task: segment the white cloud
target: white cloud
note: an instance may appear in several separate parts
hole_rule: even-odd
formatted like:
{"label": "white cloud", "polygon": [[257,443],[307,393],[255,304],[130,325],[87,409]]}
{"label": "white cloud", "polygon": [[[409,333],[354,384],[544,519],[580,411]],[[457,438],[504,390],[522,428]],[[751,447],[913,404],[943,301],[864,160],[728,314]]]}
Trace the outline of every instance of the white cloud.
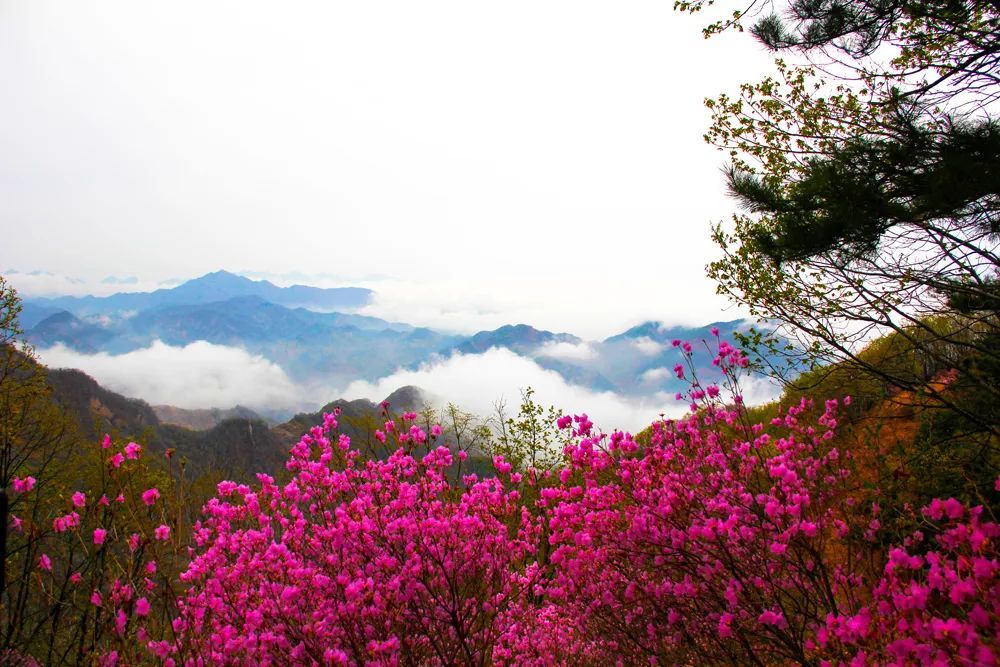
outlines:
{"label": "white cloud", "polygon": [[653,356],[659,353],[665,349],[666,346],[648,337],[643,336],[634,340],[633,343],[637,350],[641,353],[648,356]]}
{"label": "white cloud", "polygon": [[666,379],[672,376],[672,373],[669,369],[662,367],[654,368],[645,371],[640,377],[640,381],[643,383],[650,383]]}
{"label": "white cloud", "polygon": [[679,324],[700,326],[715,320],[741,317],[741,312],[724,312],[725,302],[715,295],[711,282],[698,283],[706,294],[681,306],[670,290],[645,284],[641,287],[606,280],[604,274],[573,270],[549,274],[541,278],[531,275],[471,275],[453,278],[437,275],[416,275],[401,279],[380,278],[357,281],[356,285],[376,291],[372,301],[358,312],[366,315],[465,334],[495,329],[506,324],[525,323],[537,328],[557,332],[567,332],[589,340],[600,340],[648,320],[665,319],[672,325]]}
{"label": "white cloud", "polygon": [[308,392],[294,384],[280,367],[272,362],[238,348],[216,345],[203,341],[195,342],[183,347],[175,347],[156,341],[150,347],[118,355],[103,353],[88,355],[71,350],[62,345],[36,351],[42,362],[51,368],[74,368],[82,370],[103,386],[126,396],[141,398],[152,404],[168,404],[183,408],[227,408],[239,404],[252,408],[295,409],[301,407]]}
{"label": "white cloud", "polygon": [[119,277],[114,275],[105,277],[101,282],[104,284],[117,285],[126,285],[133,286],[139,284],[139,279],[134,276]]}
{"label": "white cloud", "polygon": [[580,343],[560,342],[552,341],[541,346],[535,350],[535,355],[574,361],[581,361],[594,359],[598,354],[591,344],[585,341]]}
{"label": "white cloud", "polygon": [[779,398],[783,390],[780,384],[775,380],[771,378],[758,376],[745,377],[740,379],[740,388],[742,392],[745,403],[750,406],[766,404]]}
{"label": "white cloud", "polygon": [[87,279],[44,271],[23,271],[15,269],[7,269],[1,273],[18,292],[22,298],[29,297],[83,296],[87,295],[104,296],[119,292],[149,291],[162,287],[160,283],[147,281],[143,283],[136,278],[119,279],[112,277],[101,278],[93,277]]}
{"label": "white cloud", "polygon": [[67,294],[77,295],[85,293],[84,291],[90,287],[86,281],[44,271],[34,271],[26,272],[8,268],[4,273],[5,277],[21,296],[41,296]]}
{"label": "white cloud", "polygon": [[543,369],[533,361],[505,349],[494,348],[482,354],[470,355],[458,354],[423,365],[415,370],[402,370],[374,382],[360,381],[351,384],[342,392],[348,399],[383,397],[401,386],[415,385],[445,401],[451,401],[476,414],[489,415],[493,413],[495,401],[502,399],[510,408],[519,404],[521,391],[530,386],[535,390],[535,401],[542,405],[553,405],[569,414],[587,413],[596,424],[606,430],[619,428],[637,431],[647,426],[661,413],[679,414],[685,407],[662,394],[653,397],[632,399],[609,392],[599,392],[568,383],[556,372]]}

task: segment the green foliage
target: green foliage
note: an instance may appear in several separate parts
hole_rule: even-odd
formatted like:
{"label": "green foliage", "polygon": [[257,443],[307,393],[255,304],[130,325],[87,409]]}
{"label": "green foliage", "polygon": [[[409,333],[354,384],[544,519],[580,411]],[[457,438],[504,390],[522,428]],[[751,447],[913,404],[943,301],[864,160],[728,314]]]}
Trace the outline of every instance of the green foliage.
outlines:
{"label": "green foliage", "polygon": [[16,344],[23,333],[20,327],[18,319],[23,307],[15,289],[0,275],[0,345],[5,346]]}
{"label": "green foliage", "polygon": [[516,416],[509,416],[505,413],[503,405],[498,405],[494,431],[487,450],[491,456],[500,455],[518,471],[525,471],[532,469],[539,471],[548,471],[554,469],[563,459],[562,447],[564,439],[556,426],[556,421],[563,413],[551,406],[546,408],[534,402],[534,390],[529,386],[522,394],[522,401]]}
{"label": "green foliage", "polygon": [[[0,556],[3,562],[0,566],[0,608],[9,609],[14,602],[15,592],[7,576],[9,559],[15,552],[8,542],[10,515],[19,509],[19,499],[10,497],[11,480],[16,477],[33,476],[40,479],[64,467],[76,439],[72,424],[51,400],[43,369],[35,360],[32,349],[20,340],[22,332],[17,319],[22,307],[16,291],[0,275]],[[51,493],[47,487],[38,489],[39,495]]]}
{"label": "green foliage", "polygon": [[[746,212],[734,216],[732,225],[717,225],[712,235],[723,256],[707,268],[722,294],[730,296],[795,343],[788,356],[806,356],[811,368],[843,362],[899,390],[925,391],[932,372],[953,366],[967,372],[966,359],[987,364],[1000,364],[1000,349],[988,342],[1000,329],[996,283],[1000,264],[1000,129],[994,108],[1000,97],[1000,9],[988,0],[943,1],[933,0],[791,0],[785,7],[755,2],[707,26],[706,36],[752,22],[751,32],[768,48],[801,57],[808,65],[776,60],[777,73],[706,102],[713,120],[705,139],[729,154],[728,186]],[[871,361],[860,354],[869,342],[889,333],[915,351],[909,358]],[[977,415],[946,394],[937,396],[950,409],[996,436],[1000,427],[989,411]],[[996,403],[1000,389],[987,374],[969,373],[965,379]],[[775,352],[778,336],[764,334],[742,343],[763,352]],[[695,13],[713,5],[712,0],[681,0],[675,8]],[[804,364],[798,359],[771,371],[786,379]],[[939,316],[948,324],[943,329],[931,323]]]}
{"label": "green foliage", "polygon": [[[146,630],[157,637],[170,632],[169,624],[175,605],[177,575],[186,563],[185,546],[189,539],[190,520],[178,501],[181,487],[161,467],[127,459],[117,470],[106,463],[109,452],[96,442],[79,442],[65,468],[59,471],[48,470],[32,491],[19,495],[17,509],[19,528],[11,533],[11,549],[7,563],[10,579],[3,611],[2,643],[49,665],[90,664],[98,655],[114,650],[131,665],[149,660],[146,651],[136,640],[134,622],[121,634],[115,628],[117,609],[133,609],[137,599],[143,596],[154,606]],[[73,512],[79,514],[79,525],[62,530],[56,528],[56,520]],[[141,500],[142,492],[155,487],[163,494],[152,506]],[[161,524],[170,527],[170,540],[154,539],[154,529]],[[99,528],[107,532],[102,545],[95,544],[92,535]],[[78,505],[70,499],[75,492],[83,492],[86,504]],[[101,605],[91,600],[94,591],[101,593]],[[52,569],[40,568],[39,562],[44,556]],[[155,570],[146,569],[149,562],[155,563]]]}
{"label": "green foliage", "polygon": [[881,136],[848,138],[822,158],[807,158],[794,182],[778,184],[766,182],[762,177],[734,168],[730,171],[730,189],[747,210],[768,215],[768,225],[755,227],[757,247],[777,265],[787,261],[803,261],[821,253],[832,253],[846,261],[876,255],[882,237],[895,225],[922,225],[927,221],[950,218],[956,227],[979,241],[997,233],[997,218],[992,215],[984,215],[979,205],[995,194],[1000,177],[1000,124],[990,119],[977,123],[952,123],[938,132],[923,132],[909,124],[885,128]]}

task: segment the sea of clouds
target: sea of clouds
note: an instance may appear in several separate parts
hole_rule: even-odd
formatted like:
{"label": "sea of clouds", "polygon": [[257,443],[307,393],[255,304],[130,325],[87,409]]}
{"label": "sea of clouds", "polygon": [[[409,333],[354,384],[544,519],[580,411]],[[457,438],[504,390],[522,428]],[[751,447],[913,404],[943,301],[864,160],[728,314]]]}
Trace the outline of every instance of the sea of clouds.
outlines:
{"label": "sea of clouds", "polygon": [[[567,382],[560,374],[540,367],[536,362],[504,348],[494,348],[480,354],[459,354],[435,358],[414,369],[402,369],[374,381],[354,381],[345,386],[319,381],[304,384],[293,381],[278,364],[237,347],[223,346],[200,341],[181,347],[171,346],[158,341],[146,348],[118,355],[80,353],[60,345],[36,351],[42,362],[52,368],[78,368],[111,390],[155,404],[165,404],[185,408],[227,408],[239,404],[271,414],[312,411],[337,398],[380,400],[399,388],[410,384],[422,388],[439,407],[450,402],[481,416],[493,415],[498,402],[516,410],[524,390],[531,386],[538,404],[555,406],[566,413],[586,413],[603,429],[641,430],[660,415],[676,416],[687,410],[685,403],[661,392],[641,397],[627,397],[611,392],[600,392]],[[766,379],[747,379],[741,388],[748,404],[771,401],[778,389]],[[552,346],[564,352],[581,355],[582,346]]]}

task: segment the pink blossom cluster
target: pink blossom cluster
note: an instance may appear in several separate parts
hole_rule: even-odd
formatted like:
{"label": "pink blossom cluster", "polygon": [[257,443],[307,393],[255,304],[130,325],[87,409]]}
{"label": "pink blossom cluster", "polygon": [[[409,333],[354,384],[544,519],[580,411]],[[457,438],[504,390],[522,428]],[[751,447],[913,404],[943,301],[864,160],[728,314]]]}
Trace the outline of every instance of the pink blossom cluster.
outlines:
{"label": "pink blossom cluster", "polygon": [[[610,664],[622,658],[627,665],[653,660],[659,663],[685,662],[696,657],[706,662],[751,660],[807,661],[808,650],[801,638],[817,630],[821,610],[831,611],[851,602],[853,588],[859,583],[852,563],[842,560],[835,567],[827,551],[833,522],[841,519],[840,498],[848,475],[838,450],[822,446],[835,422],[837,402],[831,400],[814,426],[804,420],[809,404],[794,406],[772,424],[782,437],[773,437],[760,426],[752,427],[748,439],[736,438],[741,412],[710,405],[684,420],[654,423],[649,444],[641,448],[628,433],[593,434],[589,427],[575,429],[558,486],[542,489],[538,504],[546,517],[551,551],[548,573],[534,591],[547,613],[539,618],[554,619],[575,637],[573,651]],[[513,659],[517,662],[529,661],[552,634],[547,623],[524,629]]]}
{"label": "pink blossom cluster", "polygon": [[[436,447],[420,458],[401,448],[385,461],[363,460],[345,437],[333,438],[337,415],[327,415],[322,426],[315,428],[294,447],[287,467],[295,475],[283,486],[264,474],[255,488],[224,481],[193,532],[197,551],[182,579],[190,586],[175,625],[194,664],[394,664],[401,660],[413,664],[479,664],[489,662],[499,634],[509,625],[511,614],[535,584],[534,550],[539,542],[538,525],[516,489],[506,487],[500,479],[467,478],[459,490],[445,476],[454,459],[448,448]],[[402,441],[417,439],[412,430],[392,426]]]}
{"label": "pink blossom cluster", "polygon": [[850,652],[855,663],[931,664],[938,665],[956,664],[997,665],[1000,658],[1000,566],[996,546],[1000,533],[1000,524],[985,519],[982,506],[968,508],[954,498],[945,500],[935,499],[922,511],[931,522],[935,535],[931,541],[923,531],[917,531],[900,546],[891,549],[881,578],[874,586],[872,600],[853,613],[830,614],[816,641],[825,653],[837,649]]}
{"label": "pink blossom cluster", "polygon": [[[132,664],[152,657],[146,645],[165,631],[162,622],[149,624],[154,612],[168,613],[176,595],[169,593],[170,582],[157,574],[160,558],[174,559],[169,547],[170,526],[162,521],[171,521],[156,503],[163,496],[157,488],[149,486],[150,474],[141,459],[142,447],[132,441],[116,452],[112,439],[106,435],[99,448],[81,454],[81,463],[91,462],[101,475],[91,488],[41,496],[33,476],[12,478],[12,489],[20,495],[12,506],[21,514],[9,517],[14,532],[6,571],[10,579],[18,579],[23,613],[52,618],[52,634],[76,633],[70,649],[75,659],[101,665]],[[20,609],[8,611],[4,614],[20,613]]]}

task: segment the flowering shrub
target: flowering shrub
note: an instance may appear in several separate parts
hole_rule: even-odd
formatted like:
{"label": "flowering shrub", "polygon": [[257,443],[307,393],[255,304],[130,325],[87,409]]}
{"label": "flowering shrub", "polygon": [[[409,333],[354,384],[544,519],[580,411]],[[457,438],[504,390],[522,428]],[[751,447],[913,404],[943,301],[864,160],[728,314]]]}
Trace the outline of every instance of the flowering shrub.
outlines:
{"label": "flowering shrub", "polygon": [[[431,446],[423,457],[407,446],[384,461],[362,461],[345,436],[331,438],[337,415],[327,415],[323,425],[312,430],[293,448],[288,466],[295,476],[282,487],[265,475],[259,475],[260,487],[221,483],[218,497],[205,507],[205,519],[194,531],[198,553],[182,577],[190,586],[176,624],[199,665],[227,660],[248,664],[309,664],[407,663],[486,664],[513,606],[532,585],[535,569],[529,566],[538,540],[536,523],[514,489],[506,489],[500,480],[467,478],[464,490],[454,489],[444,474],[454,461],[449,449]],[[426,433],[409,423],[416,415],[405,415],[402,423],[385,429],[405,445],[426,443]]]}
{"label": "flowering shrub", "polygon": [[[819,421],[819,431],[802,419],[808,405],[793,406],[779,421],[785,435],[773,439],[758,426],[752,439],[742,440],[725,435],[740,419],[737,411],[710,407],[680,421],[654,423],[650,446],[641,449],[628,434],[594,435],[586,423],[573,429],[574,442],[567,450],[569,461],[558,486],[543,491],[541,502],[548,520],[553,548],[551,576],[540,589],[547,604],[559,608],[563,623],[575,626],[578,635],[592,640],[594,659],[603,663],[618,657],[631,664],[652,659],[658,662],[767,660],[808,662],[809,651],[803,640],[827,614],[853,602],[859,563],[848,554],[834,560],[828,542],[846,533],[841,504],[847,474],[837,449],[821,447],[834,422],[837,403],[830,401]],[[544,637],[548,630],[541,626],[534,632]]]}
{"label": "flowering shrub", "polygon": [[[177,524],[173,512],[165,503],[151,504],[143,500],[162,493],[152,484],[170,482],[164,475],[154,473],[140,458],[140,446],[130,442],[119,449],[107,435],[99,446],[95,445],[76,459],[76,481],[84,490],[65,489],[58,478],[38,481],[32,476],[12,477],[11,488],[15,493],[8,528],[7,584],[4,593],[5,643],[51,664],[73,664],[97,662],[103,665],[132,664],[150,658],[145,643],[168,632],[177,594],[174,588],[177,562],[176,543],[169,541],[169,525]],[[45,481],[49,487],[45,495],[39,495]]]}
{"label": "flowering shrub", "polygon": [[[386,421],[373,436],[396,450],[384,460],[366,460],[337,429],[338,413],[328,415],[290,450],[287,482],[260,473],[254,485],[221,482],[190,533],[193,544],[182,564],[178,548],[187,538],[166,476],[158,479],[143,467],[140,445],[115,446],[109,439],[93,450],[97,480],[60,493],[56,508],[28,502],[46,482],[24,474],[11,479],[21,510],[10,519],[16,543],[12,580],[27,591],[12,656],[34,656],[50,662],[208,664],[776,664],[996,664],[1000,646],[1000,528],[984,508],[938,498],[913,515],[921,530],[890,547],[870,490],[857,487],[852,455],[836,444],[837,417],[849,398],[814,406],[804,399],[765,424],[749,424],[736,381],[746,357],[720,340],[713,363],[721,372],[721,383],[701,383],[689,344],[676,343],[687,363],[675,372],[689,379],[691,412],[681,419],[657,421],[641,438],[625,432],[600,433],[586,415],[563,416],[554,421],[564,443],[559,466],[539,470],[504,459],[493,457],[494,477],[461,476],[465,453],[441,445],[441,427],[420,427],[413,412]],[[58,637],[45,649],[39,637]]]}
{"label": "flowering shrub", "polygon": [[818,634],[823,651],[848,650],[856,663],[934,664],[939,665],[952,664],[956,659],[963,664],[996,665],[1000,654],[1000,562],[997,557],[998,523],[984,519],[982,507],[967,508],[955,499],[935,500],[922,510],[936,532],[932,545],[927,543],[927,536],[919,530],[901,546],[890,550],[882,578],[875,584],[872,601],[851,614],[830,614]]}

